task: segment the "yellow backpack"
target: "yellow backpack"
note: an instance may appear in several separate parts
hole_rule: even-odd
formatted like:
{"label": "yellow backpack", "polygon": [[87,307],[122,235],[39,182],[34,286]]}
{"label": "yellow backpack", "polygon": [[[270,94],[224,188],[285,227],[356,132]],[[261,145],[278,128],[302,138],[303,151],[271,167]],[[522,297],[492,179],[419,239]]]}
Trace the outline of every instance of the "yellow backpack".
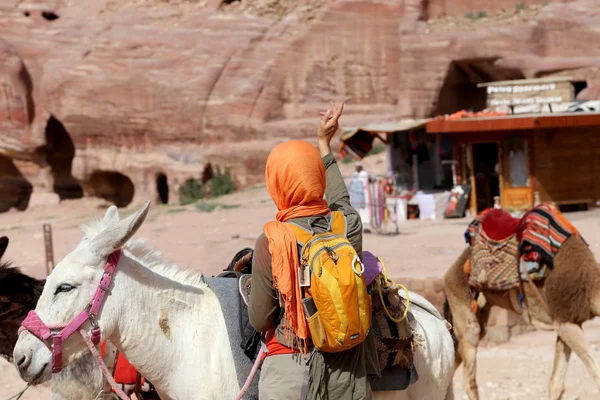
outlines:
{"label": "yellow backpack", "polygon": [[364,267],[356,251],[346,237],[346,217],[340,212],[333,212],[329,218],[330,228],[327,232],[316,234],[293,223],[289,223],[301,248],[299,272],[299,281],[304,293],[303,305],[313,344],[319,351],[333,353],[347,350],[363,342],[371,326],[371,298],[367,291],[367,286],[363,277]]}

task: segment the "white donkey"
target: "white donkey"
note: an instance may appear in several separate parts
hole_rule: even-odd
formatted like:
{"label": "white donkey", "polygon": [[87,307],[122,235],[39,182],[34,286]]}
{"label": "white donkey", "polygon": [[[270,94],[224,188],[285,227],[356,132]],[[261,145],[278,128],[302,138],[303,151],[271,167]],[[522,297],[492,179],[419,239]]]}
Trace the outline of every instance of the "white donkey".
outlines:
{"label": "white donkey", "polygon": [[[58,264],[48,279],[36,308],[37,316],[48,325],[68,323],[86,308],[97,287],[111,254],[123,250],[103,306],[95,321],[101,332],[101,340],[111,340],[139,372],[153,383],[162,399],[234,399],[238,394],[251,365],[241,365],[236,351],[240,346],[230,344],[227,319],[231,317],[237,326],[237,315],[227,316],[218,297],[199,272],[180,269],[148,250],[126,244],[143,223],[149,209],[149,202],[134,214],[119,222],[104,221],[96,236],[90,234],[77,248]],[[424,344],[415,355],[415,363],[420,379],[406,390],[397,392],[376,392],[373,398],[400,399],[429,399],[436,400],[453,399],[452,379],[454,360],[454,343],[444,321],[425,309],[433,309],[430,303],[420,297],[422,307],[412,307],[417,324],[417,332],[425,339]],[[27,331],[22,331],[14,351],[15,363],[23,380],[37,385],[50,379],[53,362],[49,344]],[[63,365],[71,364],[89,352],[82,337],[76,333],[63,343]],[[93,328],[89,320],[82,326],[88,332]]]}

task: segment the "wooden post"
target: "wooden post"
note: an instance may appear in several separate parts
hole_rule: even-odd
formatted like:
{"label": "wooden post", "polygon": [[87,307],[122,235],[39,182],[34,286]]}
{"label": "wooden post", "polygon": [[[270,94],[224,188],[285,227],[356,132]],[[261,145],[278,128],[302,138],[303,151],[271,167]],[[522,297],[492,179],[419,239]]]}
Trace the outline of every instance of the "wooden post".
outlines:
{"label": "wooden post", "polygon": [[46,257],[46,267],[47,277],[51,273],[54,268],[55,264],[54,263],[53,248],[52,233],[52,229],[50,224],[44,224],[43,226]]}
{"label": "wooden post", "polygon": [[501,208],[500,196],[494,196],[493,201],[494,199],[494,208],[497,209],[501,209],[502,207]]}
{"label": "wooden post", "polygon": [[534,194],[534,206],[539,206],[537,205],[541,204],[540,194],[539,191],[535,191]]}

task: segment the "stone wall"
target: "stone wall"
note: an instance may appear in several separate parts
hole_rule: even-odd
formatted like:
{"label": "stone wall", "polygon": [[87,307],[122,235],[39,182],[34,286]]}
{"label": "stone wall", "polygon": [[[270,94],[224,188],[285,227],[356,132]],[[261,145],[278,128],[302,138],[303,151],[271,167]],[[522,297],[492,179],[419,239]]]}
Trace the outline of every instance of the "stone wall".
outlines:
{"label": "stone wall", "polygon": [[[500,343],[508,341],[510,337],[525,332],[533,330],[533,327],[526,322],[523,318],[515,313],[494,306],[491,311],[488,324],[487,333],[484,340],[496,343]],[[423,279],[411,278],[407,279],[399,278],[393,281],[404,284],[408,289],[421,295],[433,304],[443,316],[443,306],[445,301],[444,282],[443,278],[429,278]]]}
{"label": "stone wall", "polygon": [[543,4],[549,2],[545,0],[516,0],[512,2],[508,2],[504,0],[429,0],[426,6],[426,10],[428,18],[434,18],[452,16],[461,16],[470,13],[476,15],[480,12],[484,12],[489,15],[499,11],[514,8],[524,8],[528,6]]}
{"label": "stone wall", "polygon": [[[3,7],[0,19],[0,152],[15,164],[18,174],[0,174],[1,187],[31,187],[29,205],[44,201],[54,192],[54,201],[81,195],[96,195],[125,204],[129,200],[156,199],[158,177],[166,177],[171,199],[176,200],[178,187],[189,177],[198,177],[207,163],[230,167],[239,186],[248,186],[263,180],[266,157],[272,146],[284,140],[313,137],[320,109],[330,100],[347,101],[342,125],[347,126],[448,113],[473,106],[475,84],[487,81],[565,74],[587,81],[586,99],[600,94],[600,49],[590,45],[599,38],[600,4],[597,0],[554,1],[476,0],[336,0],[171,1],[149,0],[82,0],[75,2],[36,0]],[[24,207],[24,194],[0,199],[0,209]],[[117,199],[125,186],[127,196]]]}

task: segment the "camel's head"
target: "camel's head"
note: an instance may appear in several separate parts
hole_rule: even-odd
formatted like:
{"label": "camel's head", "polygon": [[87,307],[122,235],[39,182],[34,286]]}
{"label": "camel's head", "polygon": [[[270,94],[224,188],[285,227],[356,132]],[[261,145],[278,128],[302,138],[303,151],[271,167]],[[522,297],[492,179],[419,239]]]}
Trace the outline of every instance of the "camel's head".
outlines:
{"label": "camel's head", "polygon": [[[10,262],[0,262],[0,356],[12,362],[13,349],[17,340],[17,333],[20,323],[25,317],[27,313],[35,307],[44,285],[44,280],[37,280],[24,274],[17,267],[10,267]],[[0,238],[0,260],[1,260],[10,240],[4,236]]]}
{"label": "camel's head", "polygon": [[[88,306],[99,284],[109,255],[122,248],[141,226],[147,214],[150,202],[146,202],[139,210],[124,220],[119,220],[118,209],[112,205],[107,211],[96,232],[88,232],[74,251],[69,254],[59,263],[48,277],[35,311],[39,317],[47,326],[65,324],[69,323]],[[14,361],[23,380],[33,384],[43,383],[51,378],[52,364],[51,340],[43,341],[28,331],[22,331],[19,336],[14,352]],[[102,340],[111,335],[117,324],[117,314],[109,312],[116,308],[116,304],[111,301],[110,289],[114,288],[119,276],[118,267],[103,303],[95,320],[102,331]],[[66,366],[74,362],[87,353],[88,349],[80,334],[75,332],[62,344],[62,367]],[[89,335],[92,329],[91,323],[88,319],[81,327]]]}

